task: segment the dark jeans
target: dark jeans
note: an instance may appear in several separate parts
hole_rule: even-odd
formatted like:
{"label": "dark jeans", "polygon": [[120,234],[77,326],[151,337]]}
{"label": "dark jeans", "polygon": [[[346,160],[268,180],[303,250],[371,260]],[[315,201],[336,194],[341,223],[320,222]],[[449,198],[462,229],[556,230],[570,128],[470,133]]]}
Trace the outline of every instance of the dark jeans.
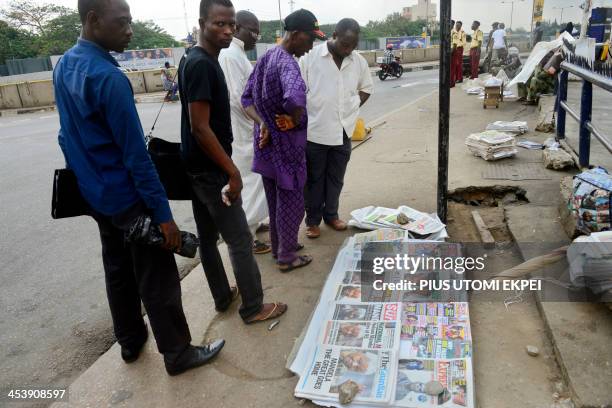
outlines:
{"label": "dark jeans", "polygon": [[253,240],[240,199],[228,207],[221,201],[221,189],[227,182],[227,176],[216,173],[211,172],[191,175],[194,197],[192,201],[194,216],[197,226],[200,243],[200,254],[204,271],[217,309],[225,310],[231,302],[231,290],[218,248],[219,232],[227,245],[237,285],[242,298],[242,304],[239,310],[240,315],[245,320],[257,314],[261,310],[263,301],[263,293],[260,272],[255,260],[252,247]]}
{"label": "dark jeans", "polygon": [[306,210],[306,225],[311,226],[316,226],[320,224],[322,219],[327,223],[338,219],[339,199],[344,183],[344,177],[351,154],[351,141],[343,131],[343,145],[331,146],[308,142],[306,150],[307,158],[307,180],[305,192]]}
{"label": "dark jeans", "polygon": [[102,246],[102,255],[105,273],[107,295],[113,322],[115,335],[119,344],[124,347],[135,348],[141,345],[146,335],[145,323],[141,311],[141,299],[147,313],[159,352],[170,358],[174,358],[190,344],[191,337],[182,306],[180,280],[173,253],[159,247],[125,242],[125,229],[128,223],[144,211],[144,205],[139,203],[120,214],[113,216],[106,216],[92,211],[92,215],[99,227]]}

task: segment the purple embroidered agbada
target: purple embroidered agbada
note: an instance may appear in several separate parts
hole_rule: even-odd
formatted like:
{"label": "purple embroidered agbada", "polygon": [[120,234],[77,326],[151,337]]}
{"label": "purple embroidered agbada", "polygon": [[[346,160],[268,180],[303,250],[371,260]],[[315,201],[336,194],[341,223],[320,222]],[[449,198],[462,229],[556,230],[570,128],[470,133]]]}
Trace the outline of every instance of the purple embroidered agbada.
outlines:
{"label": "purple embroidered agbada", "polygon": [[[263,149],[259,148],[260,133],[259,126],[255,125],[254,136],[254,152],[253,171],[265,177],[274,179],[279,187],[286,190],[303,189],[306,179],[306,157],[305,152],[307,125],[306,102],[306,86],[302,78],[298,64],[294,57],[279,46],[268,51],[257,63],[249,79],[242,98],[242,104],[246,107],[253,105],[270,130],[271,136],[270,144]],[[298,126],[290,131],[282,132],[277,129],[275,122],[275,114],[289,114],[297,107],[304,107],[304,114]]]}

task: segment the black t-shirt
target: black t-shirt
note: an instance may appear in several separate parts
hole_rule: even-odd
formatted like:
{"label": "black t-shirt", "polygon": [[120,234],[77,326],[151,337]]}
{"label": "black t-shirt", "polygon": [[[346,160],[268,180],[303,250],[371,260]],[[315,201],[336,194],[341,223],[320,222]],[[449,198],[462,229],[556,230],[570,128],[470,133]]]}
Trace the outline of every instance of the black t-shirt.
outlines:
{"label": "black t-shirt", "polygon": [[231,157],[233,137],[231,125],[231,118],[229,93],[223,72],[217,60],[200,47],[195,45],[181,62],[178,71],[180,98],[182,107],[181,124],[181,145],[182,155],[188,172],[193,174],[204,173],[214,171],[223,172],[202,150],[191,132],[191,127],[188,104],[193,102],[200,101],[206,101],[210,103],[210,126],[226,153]]}

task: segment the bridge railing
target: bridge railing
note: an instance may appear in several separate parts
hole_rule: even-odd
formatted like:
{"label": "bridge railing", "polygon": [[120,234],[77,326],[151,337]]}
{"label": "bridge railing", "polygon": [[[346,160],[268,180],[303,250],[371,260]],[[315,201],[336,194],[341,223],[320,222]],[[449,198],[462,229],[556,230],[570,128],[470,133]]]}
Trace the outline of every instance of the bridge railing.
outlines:
{"label": "bridge railing", "polygon": [[[587,68],[568,62],[562,62],[557,95],[557,139],[565,139],[566,129],[566,120],[568,115],[579,123],[579,166],[587,169],[590,165],[591,136],[593,136],[612,154],[612,138],[608,136],[592,122],[593,90],[593,85],[612,93],[612,79]],[[582,82],[580,112],[576,112],[567,104],[568,82],[570,73],[580,78]],[[612,129],[604,129],[609,132]]]}

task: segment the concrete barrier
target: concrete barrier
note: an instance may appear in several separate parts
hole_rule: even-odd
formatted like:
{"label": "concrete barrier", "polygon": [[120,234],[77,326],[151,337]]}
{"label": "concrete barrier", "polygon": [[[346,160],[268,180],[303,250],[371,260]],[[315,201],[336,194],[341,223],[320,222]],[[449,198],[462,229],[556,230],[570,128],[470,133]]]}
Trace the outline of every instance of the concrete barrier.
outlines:
{"label": "concrete barrier", "polygon": [[435,61],[439,60],[440,56],[440,49],[438,48],[428,48],[424,50],[425,52],[425,60],[428,61]]}
{"label": "concrete barrier", "polygon": [[17,84],[18,89],[22,104],[22,108],[28,108],[48,106],[55,104],[54,92],[52,80],[46,80],[40,81],[25,82]]}
{"label": "concrete barrier", "polygon": [[413,63],[422,62],[426,61],[425,56],[425,49],[421,48],[414,49],[406,49],[402,50],[402,58],[401,63]]}
{"label": "concrete barrier", "polygon": [[376,66],[376,52],[372,51],[367,51],[363,52],[360,52],[360,55],[367,61],[369,66],[372,67],[372,66]]}
{"label": "concrete barrier", "polygon": [[21,99],[19,93],[17,84],[8,84],[4,85],[0,85],[0,109],[15,109],[22,108]]}
{"label": "concrete barrier", "polygon": [[161,72],[160,68],[155,70],[151,70],[143,71],[144,80],[146,91],[147,93],[151,93],[163,91],[163,84],[161,78]]}
{"label": "concrete barrier", "polygon": [[126,75],[130,81],[134,92],[134,94],[141,94],[147,92],[145,84],[144,74],[140,70],[135,72],[126,72]]}

